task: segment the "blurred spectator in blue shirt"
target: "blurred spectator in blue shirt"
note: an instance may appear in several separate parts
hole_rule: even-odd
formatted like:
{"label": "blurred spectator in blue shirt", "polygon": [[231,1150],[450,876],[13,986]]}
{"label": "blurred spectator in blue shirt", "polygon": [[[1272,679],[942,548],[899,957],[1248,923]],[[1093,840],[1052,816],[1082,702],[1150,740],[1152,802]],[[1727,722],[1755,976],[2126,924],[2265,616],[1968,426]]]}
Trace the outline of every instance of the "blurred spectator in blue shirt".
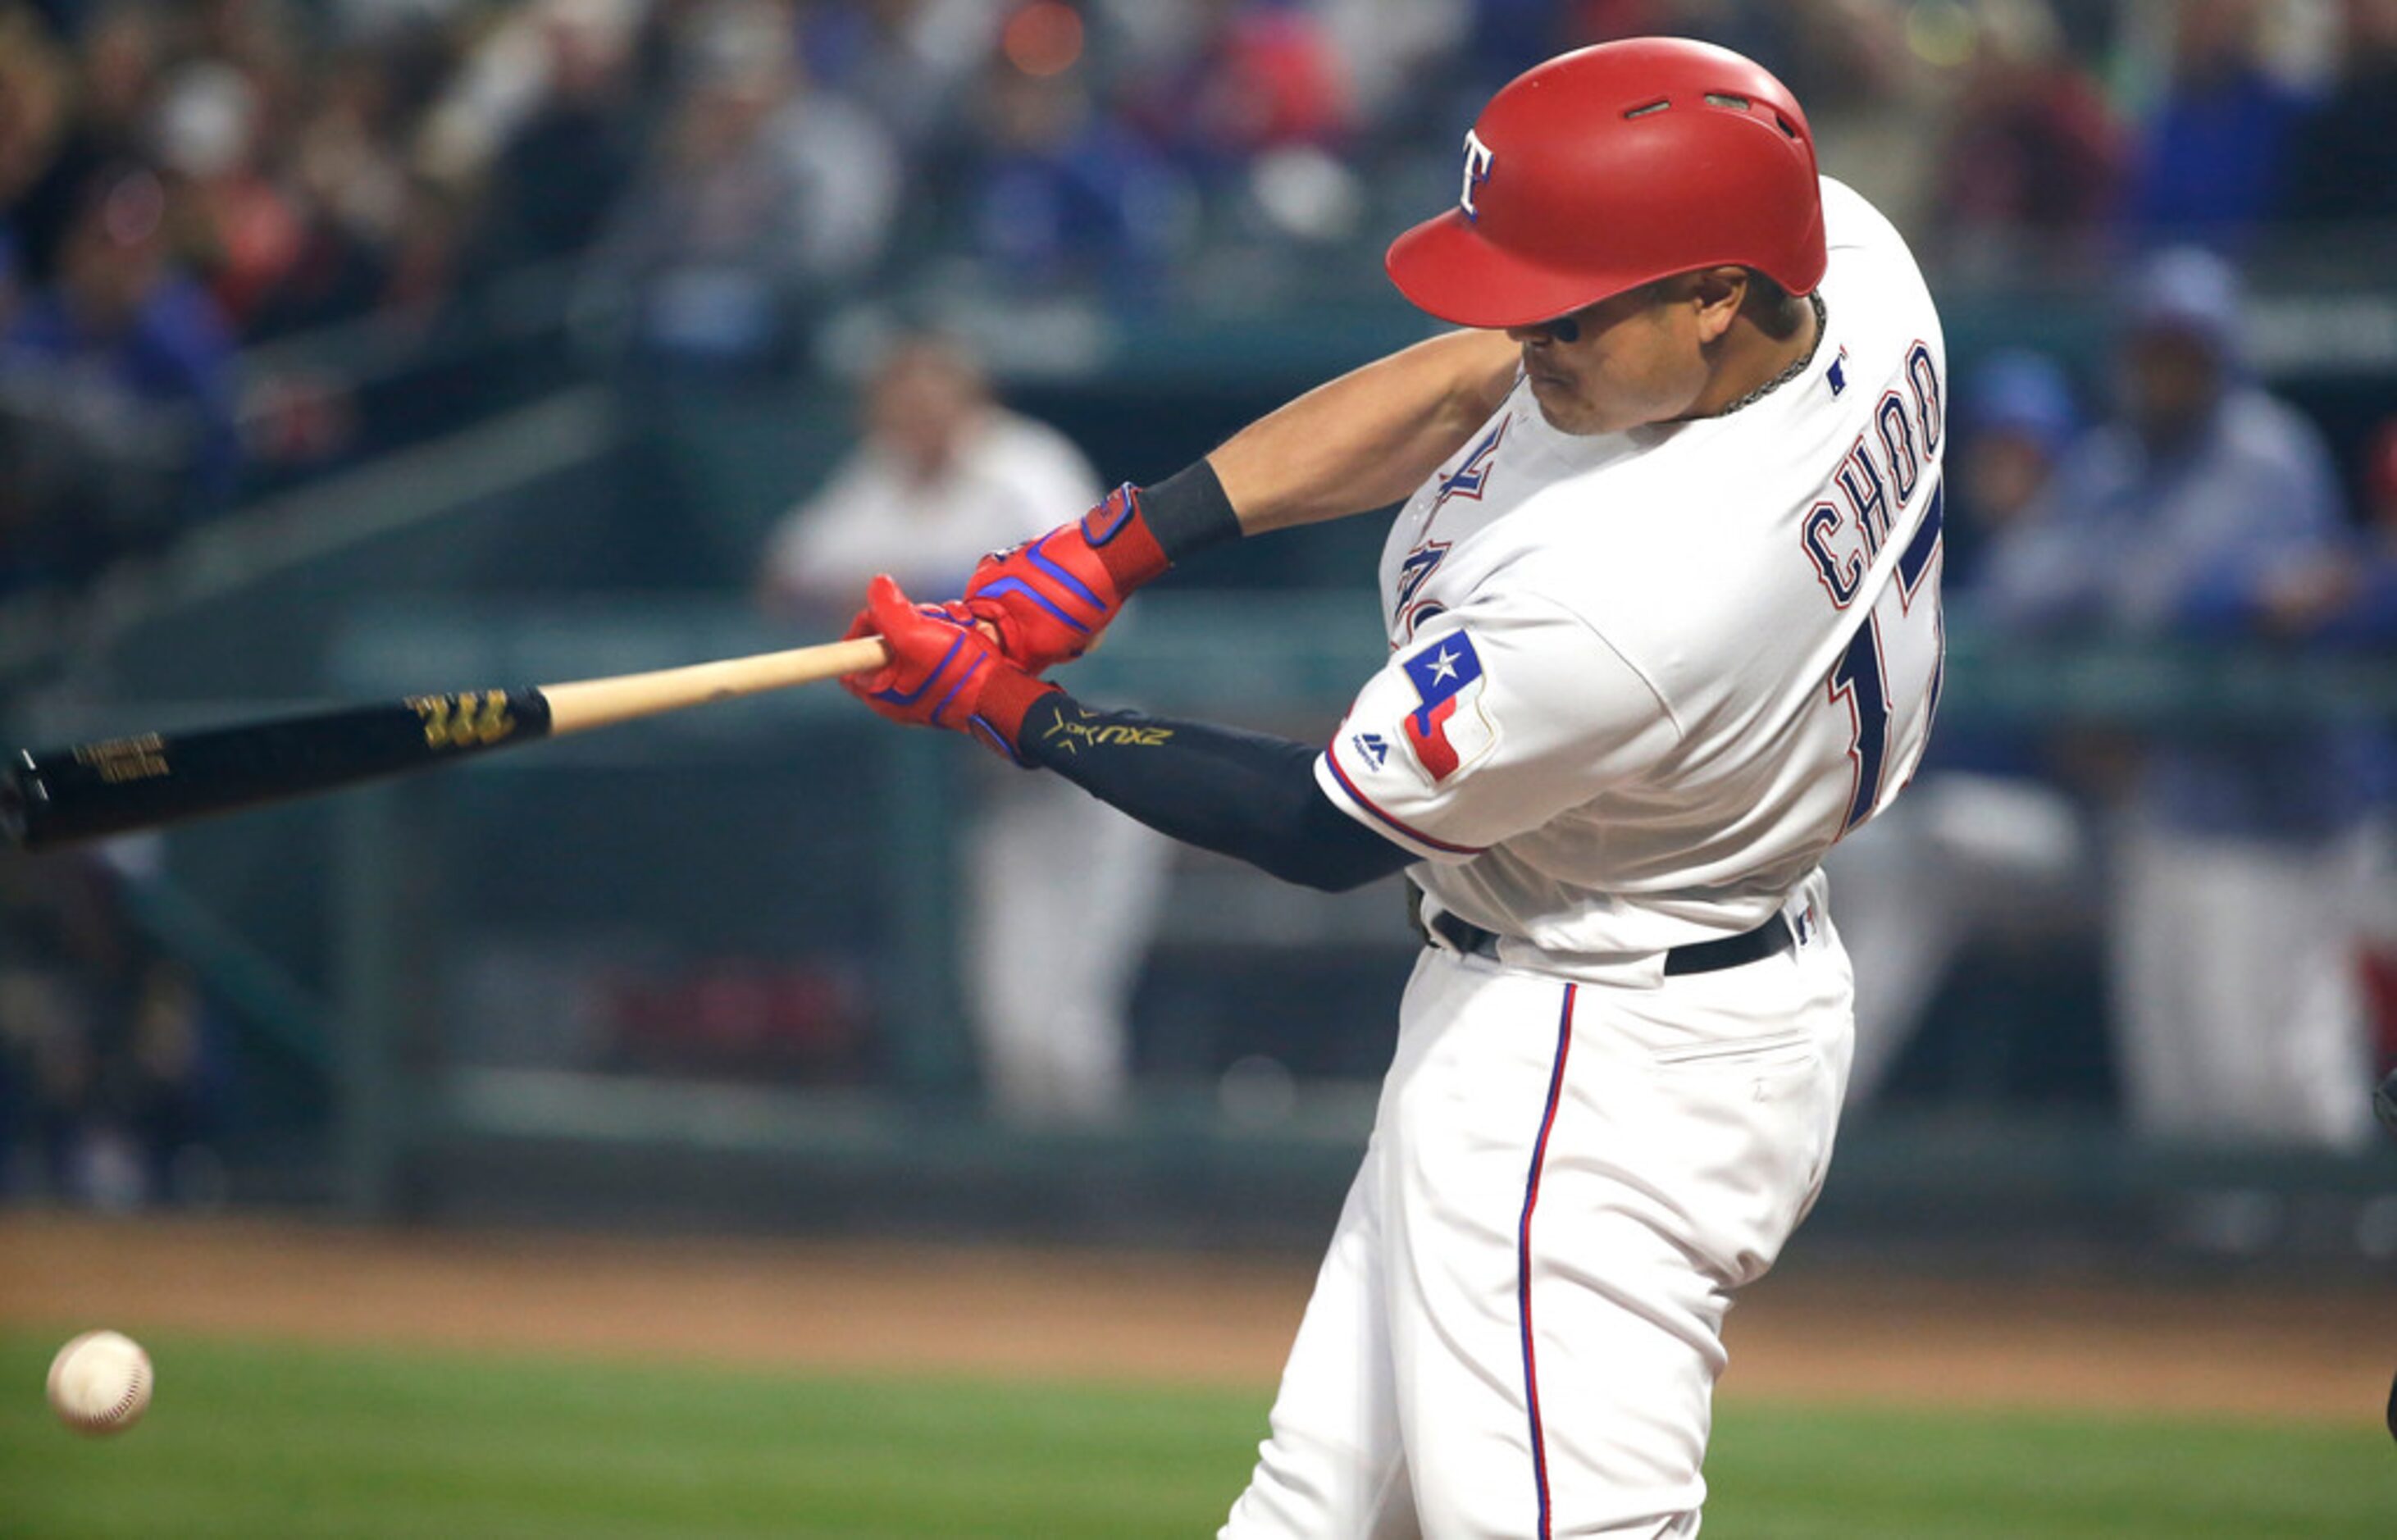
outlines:
{"label": "blurred spectator in blue shirt", "polygon": [[2174,74],[2165,96],[2144,130],[2129,218],[2134,238],[2148,246],[2194,241],[2220,248],[2233,247],[2278,205],[2289,143],[2307,110],[2306,98],[2272,75],[2258,56],[2259,15],[2256,0],[2187,0],[2170,10],[2175,24]]}
{"label": "blurred spectator in blue shirt", "polygon": [[1097,111],[1078,71],[1036,76],[1000,60],[991,63],[981,100],[983,148],[963,170],[971,201],[971,246],[1004,283],[1035,292],[1061,283],[1097,284],[1126,299],[1148,295],[1189,218],[1186,193],[1181,179],[1141,139]]}
{"label": "blurred spectator in blue shirt", "polygon": [[[1983,600],[1991,621],[2017,631],[2076,629],[2161,640],[2232,641],[2268,633],[2267,597],[2279,579],[2340,552],[2346,528],[2336,468],[2319,432],[2303,416],[2248,380],[2238,356],[2239,282],[2226,263],[2203,251],[2183,248],[2152,258],[2135,275],[2118,362],[2121,418],[2088,436],[2059,473],[2054,495],[2058,516],[1992,567]],[[2280,743],[2221,743],[2198,736],[2153,756],[2147,786],[2184,826],[2229,832],[2324,832],[2351,814],[2337,765]]]}
{"label": "blurred spectator in blue shirt", "polygon": [[0,420],[8,477],[31,524],[6,559],[10,584],[82,580],[115,556],[160,545],[189,521],[221,509],[232,492],[238,456],[231,342],[221,317],[198,285],[170,264],[166,251],[164,187],[147,168],[118,167],[97,178],[64,238],[55,284],[28,295],[0,339]]}
{"label": "blurred spectator in blue shirt", "polygon": [[1987,357],[1966,379],[1958,402],[1962,432],[1951,482],[1957,518],[1946,532],[1948,588],[1970,591],[1979,579],[1982,551],[2039,524],[2049,507],[2045,498],[2056,469],[2069,451],[2080,426],[2070,381],[2053,358],[2026,349],[2003,349]]}
{"label": "blurred spectator in blue shirt", "polygon": [[[2350,961],[2377,744],[2367,736],[2323,727],[2229,730],[2195,724],[2149,731],[2119,812],[2111,944],[2121,1065],[2134,1125],[2148,1134],[2180,1139],[2350,1145],[2369,1134],[2364,1011]],[[1991,566],[1987,613],[2017,631],[2077,631],[2149,643],[2260,643],[2278,633],[2270,600],[2288,576],[2340,556],[2347,542],[2338,483],[2319,432],[2243,374],[2236,343],[2240,299],[2235,275],[2210,253],[2179,248],[2155,256],[2135,274],[2119,355],[2121,419],[2091,435],[2059,474],[2041,536]]]}

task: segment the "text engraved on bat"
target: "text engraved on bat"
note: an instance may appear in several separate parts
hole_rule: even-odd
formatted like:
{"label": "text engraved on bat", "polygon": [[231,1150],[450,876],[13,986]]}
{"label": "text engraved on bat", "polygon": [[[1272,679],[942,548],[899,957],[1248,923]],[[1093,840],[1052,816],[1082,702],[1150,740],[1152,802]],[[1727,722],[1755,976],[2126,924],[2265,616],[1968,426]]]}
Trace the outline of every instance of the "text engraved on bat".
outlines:
{"label": "text engraved on bat", "polygon": [[517,727],[503,690],[449,695],[408,698],[407,704],[418,714],[422,723],[426,743],[434,749],[460,749],[492,745],[511,736]]}
{"label": "text engraved on bat", "polygon": [[77,746],[73,753],[76,763],[91,768],[104,783],[114,784],[168,776],[170,772],[163,740],[159,734],[147,734],[137,737],[107,741]]}

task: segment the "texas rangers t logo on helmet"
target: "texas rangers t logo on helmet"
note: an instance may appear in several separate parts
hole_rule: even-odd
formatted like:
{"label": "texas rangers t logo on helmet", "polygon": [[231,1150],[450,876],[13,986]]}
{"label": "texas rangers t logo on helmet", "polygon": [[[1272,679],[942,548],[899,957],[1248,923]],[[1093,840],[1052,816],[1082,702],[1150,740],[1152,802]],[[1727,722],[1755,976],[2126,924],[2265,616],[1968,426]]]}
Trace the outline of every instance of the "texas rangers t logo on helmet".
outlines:
{"label": "texas rangers t logo on helmet", "polygon": [[1495,737],[1477,703],[1483,683],[1482,668],[1468,635],[1459,632],[1443,636],[1403,663],[1403,671],[1418,695],[1419,705],[1404,718],[1404,734],[1418,761],[1436,784],[1457,771],[1466,761],[1480,757]]}
{"label": "texas rangers t logo on helmet", "polygon": [[1479,220],[1475,204],[1476,190],[1488,177],[1494,160],[1494,153],[1480,141],[1475,131],[1469,129],[1465,137],[1465,160],[1459,204],[1468,220]]}

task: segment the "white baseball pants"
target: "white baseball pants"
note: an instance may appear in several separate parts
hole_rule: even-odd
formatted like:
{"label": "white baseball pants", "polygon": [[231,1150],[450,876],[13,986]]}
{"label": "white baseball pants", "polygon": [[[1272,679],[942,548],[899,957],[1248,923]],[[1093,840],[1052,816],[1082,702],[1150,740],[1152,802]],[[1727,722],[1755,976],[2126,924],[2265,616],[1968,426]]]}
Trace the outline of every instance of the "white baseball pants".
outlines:
{"label": "white baseball pants", "polygon": [[2371,1026],[2356,961],[2372,879],[2373,846],[2367,830],[2319,845],[2203,837],[2135,824],[2119,842],[2112,967],[2118,1049],[2130,1122],[2143,1138],[2357,1150],[2373,1140]]}
{"label": "white baseball pants", "polygon": [[[1796,952],[1646,986],[1579,983],[1427,948],[1412,976],[1373,1131],[1286,1368],[1259,1464],[1221,1533],[1222,1540],[1696,1535],[1713,1386],[1726,1360],[1720,1334],[1732,1292],[1765,1272],[1819,1190],[1829,1158],[1853,1044],[1851,974],[1835,931],[1818,922]],[[1819,874],[1792,903],[1792,913],[1822,896]]]}
{"label": "white baseball pants", "polygon": [[1057,777],[1009,773],[1011,782],[992,787],[966,843],[970,905],[962,921],[972,1017],[991,1107],[1003,1118],[1027,1126],[1101,1123],[1122,1115],[1130,1088],[1131,1047],[1128,1013],[1166,888],[1173,843]]}

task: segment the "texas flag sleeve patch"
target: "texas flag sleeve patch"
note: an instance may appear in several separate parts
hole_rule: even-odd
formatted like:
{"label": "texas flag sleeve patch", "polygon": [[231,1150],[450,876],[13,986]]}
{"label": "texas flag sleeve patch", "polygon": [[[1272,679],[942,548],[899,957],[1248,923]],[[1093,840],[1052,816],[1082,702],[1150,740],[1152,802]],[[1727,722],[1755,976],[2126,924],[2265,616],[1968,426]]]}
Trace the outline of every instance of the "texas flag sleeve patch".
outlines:
{"label": "texas flag sleeve patch", "polygon": [[1403,719],[1403,735],[1415,758],[1436,786],[1489,748],[1493,734],[1478,703],[1484,688],[1484,674],[1469,636],[1460,630],[1433,641],[1401,663],[1403,671],[1416,696],[1416,706]]}
{"label": "texas flag sleeve patch", "polygon": [[1318,784],[1336,807],[1430,862],[1462,862],[1587,804],[1604,790],[1645,777],[1681,743],[1681,729],[1654,689],[1582,615],[1536,593],[1477,597],[1395,651],[1365,683],[1317,763]]}
{"label": "texas flag sleeve patch", "polygon": [[1474,640],[1463,627],[1454,627],[1395,658],[1364,685],[1345,723],[1317,762],[1317,780],[1329,798],[1355,817],[1425,858],[1443,862],[1467,860],[1480,853],[1484,845],[1460,841],[1450,825],[1479,821],[1470,793],[1478,766],[1494,762],[1500,735],[1493,715],[1500,705]]}

